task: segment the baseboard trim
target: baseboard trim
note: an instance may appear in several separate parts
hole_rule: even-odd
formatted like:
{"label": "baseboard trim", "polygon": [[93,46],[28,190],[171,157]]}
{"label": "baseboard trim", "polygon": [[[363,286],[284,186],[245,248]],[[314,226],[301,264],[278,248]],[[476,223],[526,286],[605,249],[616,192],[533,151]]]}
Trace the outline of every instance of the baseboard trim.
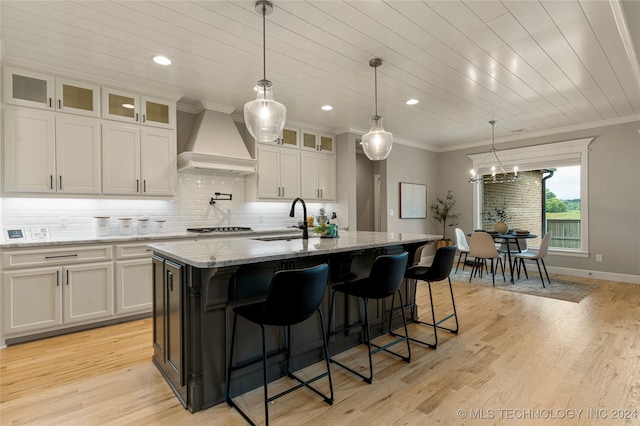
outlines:
{"label": "baseboard trim", "polygon": [[[604,280],[622,282],[636,284],[640,284],[640,275],[625,274],[601,271],[587,270],[554,266],[547,266],[548,273],[555,273],[570,276],[601,279]],[[432,255],[422,258],[426,261],[421,262],[429,266],[432,263],[434,256]],[[455,263],[457,263],[457,259],[456,257]]]}

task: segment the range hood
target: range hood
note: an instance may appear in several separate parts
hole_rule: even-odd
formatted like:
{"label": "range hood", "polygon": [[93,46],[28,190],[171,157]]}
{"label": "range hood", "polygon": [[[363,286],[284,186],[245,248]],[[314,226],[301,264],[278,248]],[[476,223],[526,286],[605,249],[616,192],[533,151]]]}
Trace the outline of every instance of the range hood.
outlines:
{"label": "range hood", "polygon": [[198,114],[188,139],[186,143],[182,146],[177,159],[178,170],[196,170],[218,172],[229,174],[242,175],[255,173],[257,161],[252,159],[236,126],[231,116],[232,106],[225,109],[219,105],[211,103],[203,103],[205,109]]}

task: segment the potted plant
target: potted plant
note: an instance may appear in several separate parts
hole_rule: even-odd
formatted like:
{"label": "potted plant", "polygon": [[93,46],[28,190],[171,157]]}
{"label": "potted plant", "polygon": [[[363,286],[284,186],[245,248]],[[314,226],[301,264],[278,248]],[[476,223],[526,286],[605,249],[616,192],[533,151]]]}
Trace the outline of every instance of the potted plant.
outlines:
{"label": "potted plant", "polygon": [[506,233],[508,230],[508,226],[505,222],[511,218],[507,213],[507,208],[506,203],[504,200],[501,207],[494,207],[493,210],[483,210],[482,215],[483,219],[485,220],[494,222],[494,230],[500,233]]}
{"label": "potted plant", "polygon": [[430,207],[434,219],[443,226],[442,240],[436,241],[436,250],[441,247],[445,246],[449,246],[452,244],[452,240],[446,237],[446,230],[447,226],[451,227],[458,224],[456,220],[460,215],[460,213],[453,211],[456,201],[452,191],[448,190],[446,197],[443,198],[439,196],[437,197]]}

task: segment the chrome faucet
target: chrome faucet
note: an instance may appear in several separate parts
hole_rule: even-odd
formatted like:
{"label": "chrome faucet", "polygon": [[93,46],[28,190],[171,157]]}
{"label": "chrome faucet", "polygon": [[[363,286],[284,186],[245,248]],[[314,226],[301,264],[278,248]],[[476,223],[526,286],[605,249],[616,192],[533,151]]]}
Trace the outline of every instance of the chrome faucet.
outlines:
{"label": "chrome faucet", "polygon": [[307,212],[306,205],[303,199],[299,198],[295,198],[292,203],[291,208],[289,215],[290,217],[294,217],[294,211],[296,203],[299,201],[301,202],[303,209],[303,223],[302,227],[303,233],[302,238],[306,240],[308,239],[308,231],[307,216]]}

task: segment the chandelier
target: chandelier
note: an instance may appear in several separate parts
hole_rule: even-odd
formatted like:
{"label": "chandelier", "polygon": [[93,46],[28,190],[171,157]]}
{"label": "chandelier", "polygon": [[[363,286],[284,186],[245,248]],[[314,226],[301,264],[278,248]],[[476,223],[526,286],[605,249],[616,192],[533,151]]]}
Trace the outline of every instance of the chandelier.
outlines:
{"label": "chandelier", "polygon": [[252,136],[259,142],[272,142],[280,137],[286,120],[286,109],[284,105],[274,100],[273,95],[272,82],[266,79],[266,32],[265,27],[266,15],[271,14],[273,10],[273,4],[266,0],[260,0],[255,3],[255,8],[258,13],[262,14],[263,22],[263,79],[258,81],[256,88],[257,95],[255,100],[246,103],[244,107],[244,115],[246,126]]}
{"label": "chandelier", "polygon": [[[489,122],[492,127],[492,146],[489,152],[480,165],[476,168],[471,168],[471,176],[468,181],[470,183],[502,183],[515,182],[520,180],[518,173],[518,167],[514,165],[513,173],[507,173],[502,163],[497,154],[497,150],[495,148],[495,120],[490,120]],[[497,172],[495,164],[491,168],[491,174],[484,175],[480,175],[476,172],[482,169],[483,166],[492,155],[493,155],[500,170]]]}
{"label": "chandelier", "polygon": [[361,144],[365,154],[371,160],[377,161],[386,159],[391,151],[393,142],[393,138],[392,133],[385,131],[382,126],[382,117],[378,115],[377,104],[377,67],[382,64],[382,60],[379,58],[374,58],[369,61],[369,65],[374,68],[375,82],[375,115],[371,117],[371,127],[368,133],[363,135]]}

